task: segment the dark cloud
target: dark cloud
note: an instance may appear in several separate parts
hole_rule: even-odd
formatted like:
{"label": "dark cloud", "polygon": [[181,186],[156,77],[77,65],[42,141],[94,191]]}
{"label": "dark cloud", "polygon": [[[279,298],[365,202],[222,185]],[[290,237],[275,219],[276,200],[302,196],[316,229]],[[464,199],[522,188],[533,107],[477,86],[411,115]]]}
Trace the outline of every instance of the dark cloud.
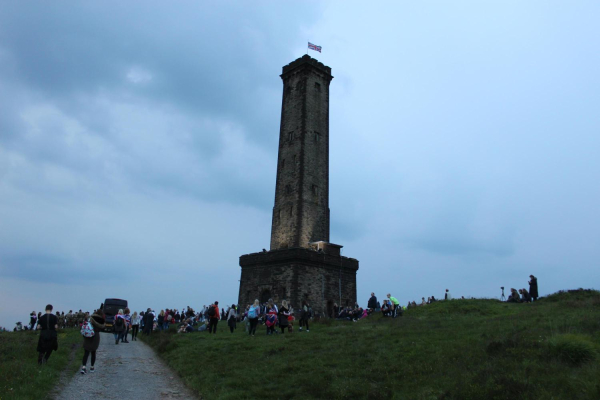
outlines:
{"label": "dark cloud", "polygon": [[[157,102],[175,105],[180,112],[228,119],[250,126],[255,134],[253,140],[265,140],[264,136],[271,136],[264,126],[277,127],[278,107],[267,107],[268,113],[256,110],[263,104],[271,106],[278,103],[278,96],[273,99],[264,98],[264,88],[271,91],[282,86],[277,76],[280,68],[289,58],[287,45],[299,33],[288,26],[312,18],[318,11],[318,7],[302,7],[296,11],[275,7],[267,12],[249,4],[232,4],[212,8],[190,1],[179,9],[158,2],[152,6],[143,4],[123,6],[118,12],[104,4],[82,3],[65,7],[47,4],[34,7],[14,4],[6,7],[1,23],[2,47],[14,61],[11,70],[13,77],[43,93],[54,101],[75,103],[77,94],[115,92],[124,97],[138,95]],[[276,36],[268,34],[269,30],[279,32]]]}
{"label": "dark cloud", "polygon": [[[133,3],[114,9],[103,4],[82,3],[68,6],[10,4],[0,18],[0,33],[3,58],[12,61],[3,68],[4,79],[11,82],[15,93],[28,92],[27,98],[9,112],[4,111],[2,143],[36,162],[56,164],[85,175],[88,180],[126,179],[129,184],[143,191],[174,190],[213,201],[223,200],[266,208],[274,185],[265,178],[272,176],[255,161],[273,167],[277,142],[281,82],[278,76],[281,66],[290,61],[288,45],[299,32],[288,27],[315,16],[319,7],[257,9],[254,5],[231,4],[213,8],[190,1],[178,9],[162,4]],[[244,148],[233,154],[227,149],[236,146],[235,141],[243,142]],[[243,163],[249,163],[260,172],[249,174]],[[270,151],[254,161],[252,153]],[[36,134],[22,135],[27,130]]]}

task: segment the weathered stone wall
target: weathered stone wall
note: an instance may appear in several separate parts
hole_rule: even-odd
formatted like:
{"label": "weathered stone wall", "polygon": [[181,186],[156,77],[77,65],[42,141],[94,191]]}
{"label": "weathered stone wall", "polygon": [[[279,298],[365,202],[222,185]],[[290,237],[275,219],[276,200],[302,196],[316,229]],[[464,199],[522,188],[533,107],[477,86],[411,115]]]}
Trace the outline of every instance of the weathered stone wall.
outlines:
{"label": "weathered stone wall", "polygon": [[250,254],[239,257],[242,273],[238,303],[244,307],[258,298],[262,303],[271,297],[279,305],[284,298],[295,308],[300,308],[302,300],[307,300],[316,312],[329,314],[334,303],[340,304],[340,288],[341,290],[341,305],[353,305],[356,301],[356,275],[358,268],[358,260],[346,257],[330,255],[303,248],[294,248],[282,250]]}
{"label": "weathered stone wall", "polygon": [[284,88],[283,93],[275,199],[273,211],[271,245],[271,250],[292,247],[308,247],[308,242],[319,241],[329,242],[330,222],[329,207],[329,85],[332,78],[330,68],[309,57],[305,56],[284,67],[282,77]]}

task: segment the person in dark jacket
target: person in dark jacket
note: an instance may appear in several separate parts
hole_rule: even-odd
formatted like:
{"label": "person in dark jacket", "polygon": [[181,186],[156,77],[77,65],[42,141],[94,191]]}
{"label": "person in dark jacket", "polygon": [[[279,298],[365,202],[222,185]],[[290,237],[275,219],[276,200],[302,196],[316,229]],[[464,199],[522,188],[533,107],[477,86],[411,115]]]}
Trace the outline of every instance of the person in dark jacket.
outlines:
{"label": "person in dark jacket", "polygon": [[279,316],[278,314],[279,325],[281,329],[281,333],[284,334],[285,330],[288,326],[289,322],[288,318],[290,314],[287,302],[286,300],[283,300],[279,309]]}
{"label": "person in dark jacket", "polygon": [[522,289],[520,289],[519,292],[521,296],[522,302],[530,303],[531,301],[531,297],[527,290],[524,288]]}
{"label": "person in dark jacket", "polygon": [[[157,318],[157,322],[159,331],[164,329],[165,314],[165,310],[161,310]],[[178,316],[176,313],[175,318],[176,322],[178,320]]]}
{"label": "person in dark jacket", "polygon": [[143,329],[144,334],[149,335],[150,335],[153,329],[154,319],[154,315],[151,310],[152,309],[148,308],[144,316],[144,331]]}
{"label": "person in dark jacket", "polygon": [[508,298],[507,301],[508,302],[520,303],[521,301],[520,295],[518,291],[516,289],[512,288],[510,289],[511,293]]}
{"label": "person in dark jacket", "polygon": [[370,311],[374,311],[377,307],[377,298],[374,293],[371,293],[371,296],[369,300],[368,301],[368,308],[372,310]]}
{"label": "person in dark jacket", "polygon": [[37,320],[37,329],[41,330],[39,340],[38,339],[37,352],[39,353],[38,360],[38,364],[47,363],[52,351],[56,351],[58,348],[57,334],[58,324],[58,318],[52,313],[53,307],[52,305],[48,304],[45,309],[46,313]]}
{"label": "person in dark jacket", "polygon": [[91,352],[91,363],[90,372],[95,372],[94,366],[96,358],[96,352],[99,346],[100,342],[100,333],[105,327],[105,316],[103,310],[98,310],[88,319],[94,330],[94,336],[90,337],[83,337],[83,344],[84,354],[82,362],[81,374],[87,374],[86,368],[87,360]]}
{"label": "person in dark jacket", "polygon": [[33,330],[37,322],[37,318],[38,319],[36,312],[35,314],[35,311],[32,311],[31,315],[30,313],[30,330]]}
{"label": "person in dark jacket", "polygon": [[301,332],[303,327],[306,326],[306,332],[309,332],[309,328],[310,310],[309,312],[310,307],[305,299],[302,302],[302,307],[300,315],[299,328],[299,332]]}
{"label": "person in dark jacket", "polygon": [[537,279],[534,275],[530,275],[529,288],[529,294],[532,300],[532,301],[536,301],[538,297],[538,288]]}
{"label": "person in dark jacket", "polygon": [[127,324],[123,311],[123,309],[119,309],[118,314],[114,318],[114,332],[113,332],[115,340],[115,344],[119,344],[119,342],[123,342]]}

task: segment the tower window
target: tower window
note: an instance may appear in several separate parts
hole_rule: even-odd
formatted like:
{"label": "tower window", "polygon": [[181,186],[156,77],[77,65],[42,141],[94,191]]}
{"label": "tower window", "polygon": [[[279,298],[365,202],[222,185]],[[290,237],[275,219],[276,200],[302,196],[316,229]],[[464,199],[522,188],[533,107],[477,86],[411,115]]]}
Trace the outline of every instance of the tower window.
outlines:
{"label": "tower window", "polygon": [[312,185],[312,191],[314,195],[318,195],[319,194],[319,190],[318,186],[314,185]]}
{"label": "tower window", "polygon": [[293,214],[293,207],[294,206],[290,207],[289,211],[289,215],[292,216]]}
{"label": "tower window", "polygon": [[315,83],[315,89],[316,91],[320,91],[321,90],[321,86],[320,83],[316,82]]}
{"label": "tower window", "polygon": [[297,161],[297,156],[295,155],[293,155],[293,161],[295,165]]}
{"label": "tower window", "polygon": [[281,167],[284,168],[285,166],[285,159],[282,159],[281,163]]}
{"label": "tower window", "polygon": [[288,140],[291,142],[294,138],[294,132],[292,131],[290,132],[289,132],[288,136]]}
{"label": "tower window", "polygon": [[317,132],[315,132],[315,142],[320,142],[320,134]]}

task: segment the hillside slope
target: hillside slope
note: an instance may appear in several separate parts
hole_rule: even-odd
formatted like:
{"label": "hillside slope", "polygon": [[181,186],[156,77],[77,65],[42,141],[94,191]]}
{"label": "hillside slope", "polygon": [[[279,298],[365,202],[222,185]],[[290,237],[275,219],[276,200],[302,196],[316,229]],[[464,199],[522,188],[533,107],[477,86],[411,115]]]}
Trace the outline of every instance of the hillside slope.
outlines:
{"label": "hillside slope", "polygon": [[600,292],[587,290],[550,295],[533,304],[508,304],[493,300],[455,300],[409,309],[402,318],[392,319],[373,316],[358,322],[330,321],[312,324],[310,332],[265,336],[263,326],[255,338],[245,335],[243,323],[232,335],[222,323],[217,336],[198,332],[190,334],[156,333],[144,340],[153,346],[182,377],[189,386],[205,398],[306,398],[493,399],[600,399],[600,370],[598,366],[598,350],[600,346]]}

